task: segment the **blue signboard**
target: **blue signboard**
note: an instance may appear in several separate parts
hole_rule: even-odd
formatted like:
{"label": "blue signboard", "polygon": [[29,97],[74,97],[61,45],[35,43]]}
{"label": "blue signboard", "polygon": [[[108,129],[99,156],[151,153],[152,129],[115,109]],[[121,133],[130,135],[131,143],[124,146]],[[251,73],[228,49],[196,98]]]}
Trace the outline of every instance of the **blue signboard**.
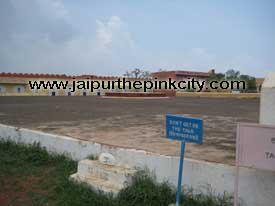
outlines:
{"label": "blue signboard", "polygon": [[199,144],[202,144],[203,136],[203,121],[202,119],[186,117],[181,116],[169,115],[167,113],[166,118],[166,134],[167,138],[187,142],[191,142]]}
{"label": "blue signboard", "polygon": [[185,149],[185,142],[190,142],[200,144],[202,144],[203,140],[203,121],[202,119],[186,117],[166,114],[166,134],[167,138],[175,140],[180,140],[181,142],[181,149],[179,167],[178,182],[177,189],[176,202],[176,206],[180,206],[180,201],[181,187],[183,168],[183,164]]}

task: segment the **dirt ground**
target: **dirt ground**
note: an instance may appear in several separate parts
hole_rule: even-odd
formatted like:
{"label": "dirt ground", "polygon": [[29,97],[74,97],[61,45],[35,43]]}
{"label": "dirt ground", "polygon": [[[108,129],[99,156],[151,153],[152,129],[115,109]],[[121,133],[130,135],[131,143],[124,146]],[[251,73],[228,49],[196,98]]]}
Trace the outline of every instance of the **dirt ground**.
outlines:
{"label": "dirt ground", "polygon": [[0,123],[38,130],[44,131],[49,133],[60,134],[113,146],[117,146],[127,148],[134,148],[167,155],[179,155],[180,142],[165,139],[165,113],[197,117],[204,119],[204,143],[201,145],[187,144],[186,151],[186,157],[197,159],[230,164],[234,164],[235,152],[236,127],[238,122],[258,122],[259,110],[259,99],[240,99],[218,98],[178,97],[171,99],[106,99],[94,96],[78,97],[69,96],[71,97],[0,97]]}

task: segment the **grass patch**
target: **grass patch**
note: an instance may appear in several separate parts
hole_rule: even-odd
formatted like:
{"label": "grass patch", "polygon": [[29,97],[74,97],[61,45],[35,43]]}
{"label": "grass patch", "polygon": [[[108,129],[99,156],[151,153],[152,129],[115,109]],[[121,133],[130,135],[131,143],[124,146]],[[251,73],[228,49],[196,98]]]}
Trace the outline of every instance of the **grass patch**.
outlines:
{"label": "grass patch", "polygon": [[[44,149],[37,144],[27,146],[13,143],[0,141],[0,205],[28,205],[41,206],[39,205],[62,206],[166,206],[175,201],[175,189],[167,182],[161,183],[157,183],[154,175],[147,171],[139,171],[133,178],[129,185],[125,188],[115,197],[110,194],[107,195],[99,192],[95,192],[84,184],[79,184],[69,181],[69,176],[77,171],[77,162],[70,159],[62,155],[56,155],[50,154]],[[220,196],[216,196],[211,192],[206,195],[188,189],[183,195],[183,205],[194,206],[226,206],[233,205],[231,196],[224,194]]]}

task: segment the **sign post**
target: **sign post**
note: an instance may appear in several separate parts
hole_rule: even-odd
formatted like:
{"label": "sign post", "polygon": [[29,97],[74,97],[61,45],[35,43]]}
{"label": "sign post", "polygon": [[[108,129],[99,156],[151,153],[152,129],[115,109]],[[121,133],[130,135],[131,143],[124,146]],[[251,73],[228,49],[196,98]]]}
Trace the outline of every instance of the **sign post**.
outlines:
{"label": "sign post", "polygon": [[237,140],[236,144],[237,148],[236,153],[236,170],[235,183],[234,202],[234,206],[238,206],[238,197],[239,175],[239,166],[250,167],[264,170],[275,171],[275,126],[268,125],[264,125],[248,123],[239,123],[237,130]]}
{"label": "sign post", "polygon": [[185,142],[190,142],[198,144],[202,144],[203,138],[203,120],[198,118],[194,118],[179,116],[167,114],[166,117],[166,137],[170,139],[177,140],[181,141],[181,149],[179,166],[178,181],[176,199],[176,206],[180,205],[181,188],[183,169],[184,158],[185,148]]}
{"label": "sign post", "polygon": [[180,202],[181,188],[182,178],[183,168],[183,164],[185,149],[185,142],[183,141],[181,141],[181,150],[180,159],[179,166],[178,181],[177,189],[176,198],[176,206],[179,206]]}

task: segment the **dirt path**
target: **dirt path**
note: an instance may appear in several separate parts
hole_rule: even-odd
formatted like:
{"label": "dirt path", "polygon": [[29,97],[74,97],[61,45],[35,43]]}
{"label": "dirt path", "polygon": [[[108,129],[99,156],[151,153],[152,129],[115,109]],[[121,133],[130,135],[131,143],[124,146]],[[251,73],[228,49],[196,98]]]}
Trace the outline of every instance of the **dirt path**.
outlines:
{"label": "dirt path", "polygon": [[188,144],[186,151],[186,156],[197,159],[232,164],[234,163],[236,126],[238,122],[257,122],[259,110],[259,99],[224,99],[184,97],[179,97],[167,100],[162,100],[112,99],[105,99],[94,97],[0,97],[0,122],[6,124],[29,128],[70,136],[76,138],[93,141],[109,145],[130,148],[135,148],[167,155],[179,155],[179,142],[166,139],[164,133],[164,129],[165,114],[167,113],[199,117],[204,119],[204,145],[199,145]]}

